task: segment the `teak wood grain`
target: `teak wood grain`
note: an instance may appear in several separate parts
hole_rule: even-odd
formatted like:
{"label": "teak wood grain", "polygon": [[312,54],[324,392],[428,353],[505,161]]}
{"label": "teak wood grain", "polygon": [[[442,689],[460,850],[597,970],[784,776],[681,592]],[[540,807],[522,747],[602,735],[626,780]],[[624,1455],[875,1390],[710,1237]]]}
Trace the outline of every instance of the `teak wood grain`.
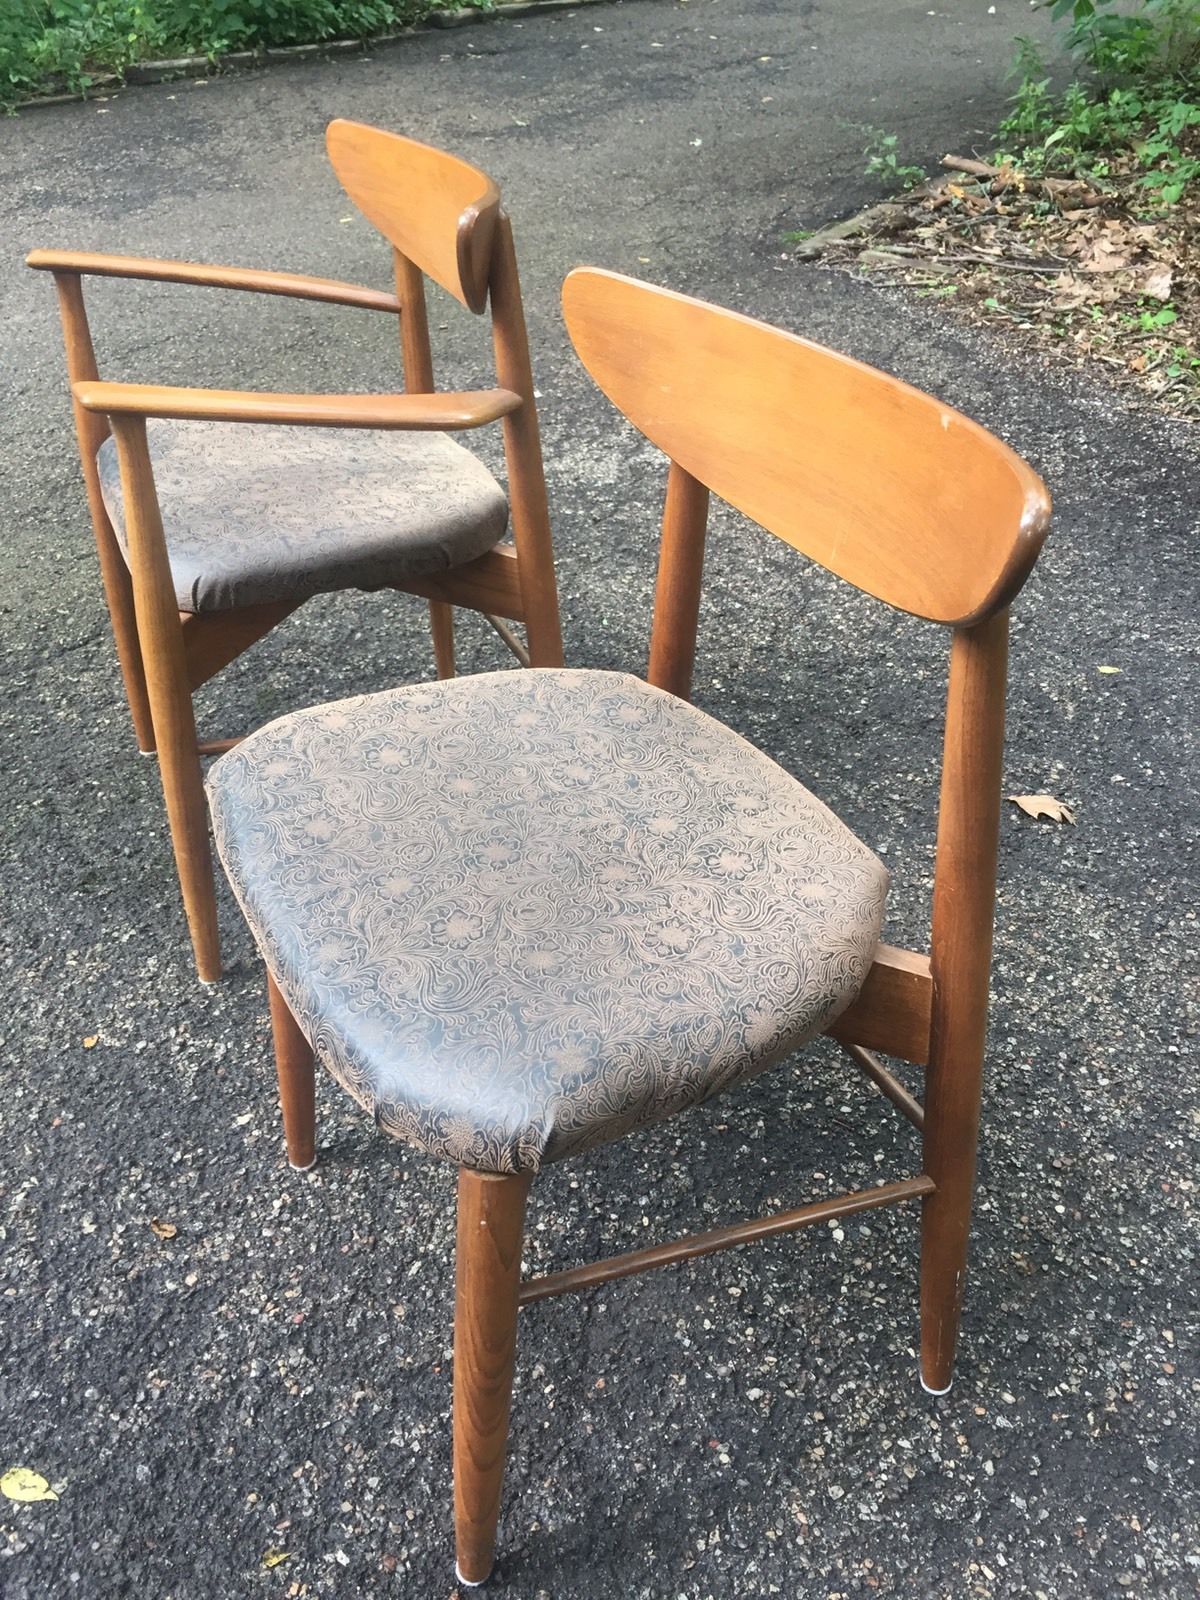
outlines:
{"label": "teak wood grain", "polygon": [[330,124],[325,137],[329,159],[348,197],[403,256],[474,312],[483,312],[487,302],[494,235],[500,211],[500,194],[495,184],[483,173],[444,151],[351,120],[339,119]]}
{"label": "teak wood grain", "polygon": [[98,253],[42,249],[30,252],[25,263],[35,269],[75,275],[102,276],[261,293],[396,314],[401,311],[401,303],[393,294],[349,283],[284,272]]}
{"label": "teak wood grain", "polygon": [[468,393],[349,395],[308,395],[198,389],[109,382],[84,382],[74,385],[75,398],[86,411],[114,415],[373,430],[450,431],[471,430],[500,420],[522,405],[521,397],[503,388]]}
{"label": "teak wood grain", "polygon": [[900,609],[950,625],[978,621],[1007,604],[1032,568],[1048,526],[1049,501],[1042,483],[1020,458],[974,422],[928,395],[845,356],[721,308],[591,268],[574,271],[563,286],[564,312],[576,350],[597,384],[634,425],[675,462],[719,496],[832,572]]}
{"label": "teak wood grain", "polygon": [[878,945],[871,968],[855,1000],[826,1031],[838,1041],[884,1052],[922,1067],[929,1059],[933,987],[929,956],[883,944]]}
{"label": "teak wood grain", "polygon": [[288,1162],[295,1169],[303,1172],[315,1164],[315,1077],[313,1052],[273,977],[267,973],[268,998],[275,1052],[280,1101]]}
{"label": "teak wood grain", "polygon": [[483,1583],[491,1573],[506,1452],[516,1347],[518,1299],[525,1207],[530,1184],[528,1175],[499,1176],[462,1169],[458,1180],[453,1432],[456,1561],[459,1578],[472,1585]]}
{"label": "teak wood grain", "polygon": [[924,1386],[937,1393],[950,1385],[961,1312],[973,1194],[987,1020],[1002,779],[1001,767],[1007,671],[1008,613],[1003,611],[973,629],[958,631],[953,639],[945,730],[931,934],[933,998],[922,1164],[937,1186],[924,1205],[921,1272],[921,1367]]}
{"label": "teak wood grain", "polygon": [[144,418],[121,415],[112,419],[118,454],[136,616],[166,806],[185,911],[201,982],[215,983],[222,975],[206,803],[196,747],[197,742],[186,656],[172,575],[156,496]]}

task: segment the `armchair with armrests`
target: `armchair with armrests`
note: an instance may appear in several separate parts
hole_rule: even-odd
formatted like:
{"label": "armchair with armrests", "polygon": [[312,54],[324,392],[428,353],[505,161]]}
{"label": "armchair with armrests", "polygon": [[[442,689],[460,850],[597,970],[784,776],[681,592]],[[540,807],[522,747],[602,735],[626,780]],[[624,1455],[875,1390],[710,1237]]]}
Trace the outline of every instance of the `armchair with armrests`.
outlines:
{"label": "armchair with armrests", "polygon": [[[158,756],[183,900],[200,979],[219,979],[221,958],[200,757],[230,748],[236,739],[198,743],[192,704],[196,690],[314,595],[348,588],[405,590],[428,600],[438,677],[454,676],[454,605],[483,612],[522,665],[561,666],[562,650],[537,415],[511,226],[491,179],[449,154],[393,134],[339,119],[327,131],[328,156],[347,195],[393,246],[397,293],[296,274],[56,250],[35,250],[27,264],[53,273],[60,307],[83,473],[119,661],[139,749]],[[100,381],[82,290],[84,276],[147,280],[277,295],[380,312],[399,318],[405,393],[317,395],[223,391]],[[477,315],[490,308],[497,386],[464,393],[436,392],[424,296],[426,275]],[[498,422],[502,427],[509,493],[451,436]],[[526,645],[507,624],[525,624]]]}

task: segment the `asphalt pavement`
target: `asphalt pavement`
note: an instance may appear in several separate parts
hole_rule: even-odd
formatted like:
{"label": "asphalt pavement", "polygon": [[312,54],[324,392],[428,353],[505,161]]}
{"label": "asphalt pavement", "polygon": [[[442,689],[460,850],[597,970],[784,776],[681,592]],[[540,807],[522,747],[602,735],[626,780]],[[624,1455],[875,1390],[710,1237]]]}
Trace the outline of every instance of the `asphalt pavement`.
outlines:
{"label": "asphalt pavement", "polygon": [[[923,1394],[915,1373],[916,1229],[903,1211],[880,1213],[533,1308],[524,1314],[497,1593],[539,1600],[1192,1597],[1198,1588],[1195,1146],[1198,1137],[1195,719],[1198,436],[1107,386],[957,322],[935,302],[794,262],[781,240],[879,196],[862,174],[863,123],[898,132],[904,159],[926,163],[985,141],[1003,106],[1012,36],[1047,24],[1013,0],[633,0],[423,35],[374,55],[131,90],[102,102],[33,110],[0,126],[2,825],[0,968],[0,1463],[43,1473],[58,1500],[0,1506],[0,1593],[8,1600],[450,1595],[449,1432],[453,1173],[379,1135],[330,1084],[319,1092],[320,1165],[301,1177],[283,1164],[260,971],[229,895],[221,899],[228,979],[210,991],[193,979],[154,767],[137,756],[123,705],[79,479],[50,283],[20,265],[29,247],[63,245],[272,266],[386,284],[387,249],[341,194],[322,155],[324,123],[348,115],[449,146],[495,175],[514,217],[539,389],[570,662],[639,668],[644,660],[662,467],[591,387],[569,351],[556,300],[562,275],[584,260],[642,275],[801,331],[931,389],[1010,440],[1050,483],[1058,515],[1045,555],[1015,609],[1006,793],[1051,792],[1077,809],[1074,828],[1004,812],[993,1019],[974,1251],[957,1384],[944,1400]],[[945,636],[857,595],[726,512],[714,521],[696,698],[794,770],[886,858],[894,873],[890,937],[926,939]],[[533,1193],[528,1266],[540,1271],[915,1170],[913,1135],[825,1044],[702,1110],[546,1174]],[[94,283],[89,289],[102,371],[146,380],[343,391],[395,383],[395,325],[370,315],[205,291]],[[199,697],[205,736],[232,735],[295,706],[431,675],[423,607],[396,595],[314,601]],[[441,296],[430,313],[442,383],[489,382],[483,327]],[[460,626],[462,670],[501,665],[497,642],[469,616]]]}

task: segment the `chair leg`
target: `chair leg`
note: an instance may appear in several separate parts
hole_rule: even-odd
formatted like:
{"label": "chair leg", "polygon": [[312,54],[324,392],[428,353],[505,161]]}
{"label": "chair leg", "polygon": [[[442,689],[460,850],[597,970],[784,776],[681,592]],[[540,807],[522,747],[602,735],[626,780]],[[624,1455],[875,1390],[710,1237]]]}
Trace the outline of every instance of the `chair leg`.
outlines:
{"label": "chair leg", "polygon": [[188,686],[184,683],[169,686],[151,681],[151,696],[161,775],[181,892],[200,981],[209,985],[219,981],[222,974],[215,886],[201,764],[196,746],[195,726]]}
{"label": "chair leg", "polygon": [[453,1407],[456,1569],[459,1582],[472,1586],[484,1583],[492,1570],[507,1442],[516,1346],[517,1301],[525,1208],[530,1182],[529,1175],[500,1176],[461,1169],[459,1174]]}
{"label": "chair leg", "polygon": [[932,1394],[944,1394],[951,1387],[962,1305],[974,1188],[982,1079],[982,1050],[973,1062],[939,1060],[935,1049],[927,1074],[922,1168],[936,1182],[936,1191],[924,1199],[922,1215],[920,1309],[921,1331],[920,1375],[923,1387]]}
{"label": "chair leg", "polygon": [[450,603],[430,600],[429,607],[436,671],[439,679],[453,678],[456,674],[454,622],[454,608]]}
{"label": "chair leg", "polygon": [[292,1012],[269,973],[267,981],[282,1117],[289,1165],[295,1170],[306,1171],[315,1165],[315,1081],[313,1053]]}

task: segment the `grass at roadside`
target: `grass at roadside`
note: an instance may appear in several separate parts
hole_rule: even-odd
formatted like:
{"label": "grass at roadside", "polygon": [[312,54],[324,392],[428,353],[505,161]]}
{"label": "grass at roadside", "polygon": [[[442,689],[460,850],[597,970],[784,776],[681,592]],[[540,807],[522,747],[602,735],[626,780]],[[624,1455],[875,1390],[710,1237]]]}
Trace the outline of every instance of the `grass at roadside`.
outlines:
{"label": "grass at roadside", "polygon": [[[319,42],[335,38],[366,38],[419,21],[446,0],[0,0],[0,110],[9,110],[33,96],[58,92],[86,93],[98,78],[121,74],[134,62],[160,57],[203,55],[211,59],[235,51]],[[480,9],[491,9],[492,0],[450,0]]]}
{"label": "grass at roadside", "polygon": [[[862,270],[902,280],[979,318],[1001,322],[1028,342],[1057,348],[1076,360],[1099,361],[1114,375],[1147,391],[1174,414],[1200,418],[1200,0],[1144,0],[1132,10],[1113,11],[1110,0],[1055,0],[1054,11],[1069,21],[1078,74],[1064,93],[1056,94],[1036,50],[1023,40],[1016,55],[1019,84],[1011,109],[986,157],[947,157],[948,172],[875,209],[863,234],[806,243],[805,253],[852,261]],[[900,180],[924,175],[900,164],[895,145],[873,131],[867,169]]]}

